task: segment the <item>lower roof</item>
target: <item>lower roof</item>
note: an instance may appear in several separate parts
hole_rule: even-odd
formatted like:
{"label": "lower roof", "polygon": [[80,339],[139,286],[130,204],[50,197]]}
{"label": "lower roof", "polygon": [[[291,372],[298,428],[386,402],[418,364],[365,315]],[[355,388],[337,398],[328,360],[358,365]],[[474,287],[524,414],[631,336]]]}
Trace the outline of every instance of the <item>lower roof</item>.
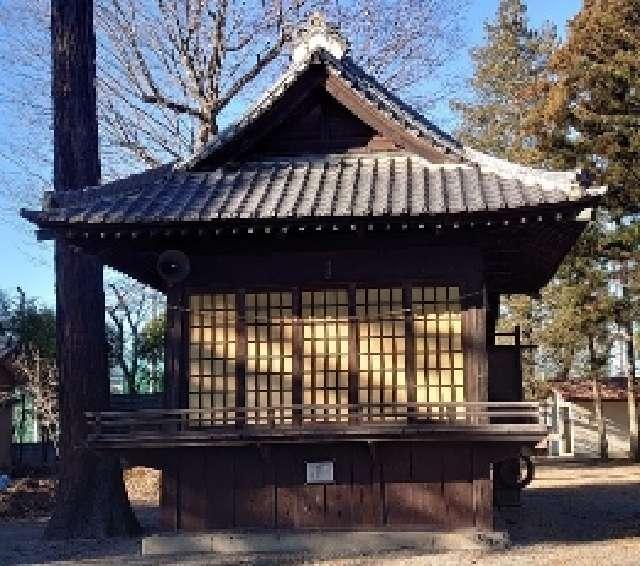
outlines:
{"label": "lower roof", "polygon": [[115,225],[119,227],[174,223],[211,222],[236,219],[266,220],[392,216],[410,216],[487,213],[512,210],[516,211],[572,203],[578,208],[585,208],[593,199],[577,184],[537,183],[530,176],[526,181],[502,175],[476,163],[434,164],[419,156],[405,153],[368,153],[364,154],[322,155],[285,158],[271,158],[260,161],[227,165],[211,172],[195,172],[165,166],[115,182],[78,191],[49,194],[42,211],[22,211],[23,216],[41,226],[66,225],[82,226]]}

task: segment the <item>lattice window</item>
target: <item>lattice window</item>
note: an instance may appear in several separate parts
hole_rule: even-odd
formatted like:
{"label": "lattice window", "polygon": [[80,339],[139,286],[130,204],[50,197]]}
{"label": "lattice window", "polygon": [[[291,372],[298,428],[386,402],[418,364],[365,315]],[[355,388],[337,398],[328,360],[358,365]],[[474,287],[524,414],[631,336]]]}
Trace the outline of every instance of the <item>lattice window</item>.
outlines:
{"label": "lattice window", "polygon": [[[247,293],[245,300],[247,343],[246,391],[247,423],[252,424],[290,423],[292,418],[291,409],[281,410],[280,406],[292,406],[293,356],[293,329],[292,292],[271,292],[269,293]],[[251,411],[252,407],[259,410]]]}
{"label": "lattice window", "polygon": [[[405,359],[405,321],[402,306],[402,288],[387,288],[383,289],[356,289],[356,313],[358,318],[359,376],[358,382],[359,402],[372,404],[364,411],[373,419],[380,419],[382,413],[398,412],[398,408],[381,405],[387,403],[405,403],[407,399]],[[392,420],[399,417],[386,416],[385,420]]]}
{"label": "lattice window", "polygon": [[348,318],[348,294],[346,290],[323,290],[312,292],[302,292],[302,305],[304,352],[304,392],[303,397],[305,405],[317,405],[321,404],[334,405],[339,404],[344,406],[338,409],[326,408],[309,411],[305,410],[305,421],[325,421],[348,420],[348,379],[349,349],[348,334],[349,327]]}
{"label": "lattice window", "polygon": [[412,291],[412,305],[415,345],[417,399],[418,403],[433,402],[447,403],[464,401],[464,382],[460,296],[459,287],[414,287]]}
{"label": "lattice window", "polygon": [[236,314],[234,294],[191,295],[189,313],[190,329],[189,407],[195,409],[212,409],[212,411],[193,418],[200,424],[225,424],[234,422],[236,414],[232,411],[225,411],[221,409],[233,409],[235,405]]}

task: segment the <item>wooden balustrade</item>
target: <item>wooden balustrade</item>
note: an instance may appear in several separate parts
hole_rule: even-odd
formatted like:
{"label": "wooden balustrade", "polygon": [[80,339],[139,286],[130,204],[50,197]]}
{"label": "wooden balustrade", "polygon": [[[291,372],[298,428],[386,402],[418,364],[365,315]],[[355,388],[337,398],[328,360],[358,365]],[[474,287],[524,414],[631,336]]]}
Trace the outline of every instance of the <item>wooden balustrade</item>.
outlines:
{"label": "wooden balustrade", "polygon": [[522,433],[542,437],[546,432],[544,413],[537,402],[495,402],[409,403],[376,403],[304,405],[261,407],[181,409],[144,409],[135,411],[88,413],[89,441],[99,444],[135,445],[137,441],[155,442],[159,444],[208,443],[225,440],[276,437],[284,441],[287,437],[306,438],[337,435],[354,437],[411,435],[422,438],[426,435],[447,432],[493,434]]}

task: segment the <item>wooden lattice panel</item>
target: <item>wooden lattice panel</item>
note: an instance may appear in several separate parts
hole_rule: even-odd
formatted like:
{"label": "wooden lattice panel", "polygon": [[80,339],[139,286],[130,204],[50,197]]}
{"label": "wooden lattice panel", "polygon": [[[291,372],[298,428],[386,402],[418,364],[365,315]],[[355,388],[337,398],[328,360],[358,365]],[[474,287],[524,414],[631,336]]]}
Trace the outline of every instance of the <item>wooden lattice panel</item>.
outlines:
{"label": "wooden lattice panel", "polygon": [[[405,353],[406,348],[405,321],[402,306],[402,288],[387,288],[383,289],[356,289],[356,313],[358,321],[359,376],[358,381],[358,394],[360,403],[374,404],[364,410],[364,415],[378,420],[384,412],[399,412],[392,407],[375,406],[375,404],[391,403],[405,403],[407,399]],[[387,417],[393,419],[398,417]]]}
{"label": "wooden lattice panel", "polygon": [[321,404],[334,405],[339,404],[344,406],[339,409],[327,408],[312,411],[313,417],[306,418],[305,421],[316,420],[346,420],[348,415],[349,365],[349,351],[348,294],[346,290],[324,290],[312,292],[302,292],[303,337],[304,341],[303,352],[303,369],[304,387],[303,398],[305,405],[316,405]]}
{"label": "wooden lattice panel", "polygon": [[247,413],[247,424],[290,423],[292,416],[291,410],[281,411],[273,408],[292,405],[293,357],[293,325],[292,292],[266,292],[264,293],[247,293],[245,301],[247,344],[246,391],[246,405],[248,409],[255,408],[261,410]]}
{"label": "wooden lattice panel", "polygon": [[[190,325],[189,408],[207,409],[216,408],[235,408],[236,312],[234,294],[219,294],[193,295],[190,299],[189,317]],[[219,411],[212,414],[214,422],[204,422],[199,420],[200,424],[224,424],[234,421],[235,413]]]}
{"label": "wooden lattice panel", "polygon": [[458,287],[413,287],[412,292],[412,306],[415,349],[417,399],[418,403],[433,402],[464,402],[464,379],[462,337],[462,324],[460,308],[460,295]]}

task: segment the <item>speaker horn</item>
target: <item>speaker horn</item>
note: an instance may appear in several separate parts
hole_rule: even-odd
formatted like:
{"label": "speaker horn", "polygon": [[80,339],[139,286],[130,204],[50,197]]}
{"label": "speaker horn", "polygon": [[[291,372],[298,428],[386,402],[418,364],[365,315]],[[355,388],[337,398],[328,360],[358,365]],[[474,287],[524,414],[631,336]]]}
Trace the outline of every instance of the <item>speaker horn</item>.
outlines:
{"label": "speaker horn", "polygon": [[190,263],[188,257],[182,252],[178,250],[166,250],[159,255],[156,267],[159,274],[168,284],[175,284],[183,281],[190,274]]}

